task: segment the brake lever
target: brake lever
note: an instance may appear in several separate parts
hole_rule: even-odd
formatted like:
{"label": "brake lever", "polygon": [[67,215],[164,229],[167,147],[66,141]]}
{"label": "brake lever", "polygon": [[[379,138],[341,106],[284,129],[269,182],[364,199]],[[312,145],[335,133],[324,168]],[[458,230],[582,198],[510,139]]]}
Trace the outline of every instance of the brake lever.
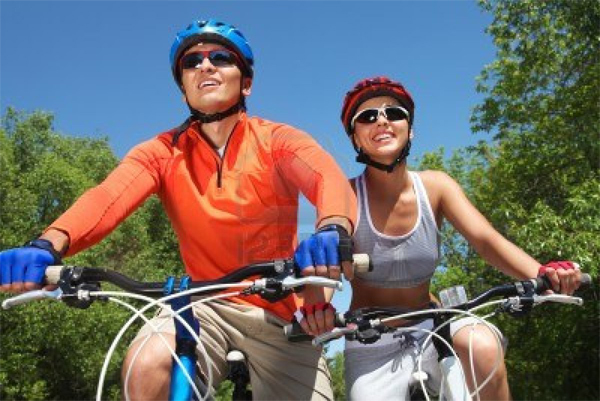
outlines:
{"label": "brake lever", "polygon": [[306,285],[316,285],[322,287],[332,288],[338,290],[343,290],[343,284],[341,281],[330,279],[323,277],[314,276],[310,276],[298,278],[290,276],[286,276],[282,281],[282,287],[285,289],[291,289],[299,287]]}
{"label": "brake lever", "polygon": [[355,333],[358,328],[357,326],[353,327],[335,328],[329,332],[320,335],[313,338],[312,343],[315,346],[317,346],[334,339],[340,338],[346,335]]}
{"label": "brake lever", "polygon": [[533,307],[546,302],[551,302],[581,306],[583,305],[583,298],[559,294],[538,295],[534,294],[531,296],[524,296],[508,297],[501,307],[501,310],[518,317],[522,316],[528,313]]}
{"label": "brake lever", "polygon": [[39,300],[47,299],[60,301],[63,295],[63,291],[60,287],[52,291],[44,290],[45,289],[30,291],[7,299],[2,302],[2,309],[7,310],[15,306]]}
{"label": "brake lever", "polygon": [[582,298],[578,297],[561,294],[550,294],[546,295],[540,295],[534,296],[534,304],[540,304],[546,302],[552,302],[566,304],[570,304],[580,306],[584,303]]}

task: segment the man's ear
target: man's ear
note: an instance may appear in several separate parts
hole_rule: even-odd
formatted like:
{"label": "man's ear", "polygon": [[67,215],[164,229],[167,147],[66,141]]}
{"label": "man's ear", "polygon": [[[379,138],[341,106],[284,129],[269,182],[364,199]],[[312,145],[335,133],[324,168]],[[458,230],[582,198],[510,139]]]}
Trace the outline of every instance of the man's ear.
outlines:
{"label": "man's ear", "polygon": [[252,80],[251,78],[245,77],[242,81],[242,94],[247,97],[248,96],[251,94]]}
{"label": "man's ear", "polygon": [[181,84],[180,83],[179,88],[182,94],[182,101],[185,103],[187,103],[187,99],[185,90],[183,84]]}

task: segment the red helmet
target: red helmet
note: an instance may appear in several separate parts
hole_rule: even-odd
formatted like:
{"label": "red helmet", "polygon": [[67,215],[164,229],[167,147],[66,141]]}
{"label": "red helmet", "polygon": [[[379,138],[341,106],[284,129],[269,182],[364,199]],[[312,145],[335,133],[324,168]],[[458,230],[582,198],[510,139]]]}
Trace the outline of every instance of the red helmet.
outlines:
{"label": "red helmet", "polygon": [[384,76],[379,76],[362,80],[356,84],[352,90],[348,91],[344,99],[341,115],[341,120],[348,135],[351,135],[351,120],[360,104],[371,98],[381,96],[390,96],[398,100],[402,106],[406,108],[409,112],[409,124],[412,125],[414,120],[414,102],[410,94],[401,83],[393,81]]}

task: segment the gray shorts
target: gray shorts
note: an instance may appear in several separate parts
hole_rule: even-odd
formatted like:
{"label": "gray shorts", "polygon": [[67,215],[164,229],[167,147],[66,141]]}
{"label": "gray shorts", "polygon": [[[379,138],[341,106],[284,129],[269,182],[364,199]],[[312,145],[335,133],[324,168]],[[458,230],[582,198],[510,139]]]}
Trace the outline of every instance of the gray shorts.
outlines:
{"label": "gray shorts", "polygon": [[[409,388],[415,385],[419,386],[419,381],[413,377],[413,373],[419,370],[418,361],[419,352],[428,335],[424,332],[408,331],[394,337],[394,333],[385,333],[380,340],[372,344],[362,344],[357,341],[346,341],[344,354],[345,358],[345,373],[346,391],[348,400],[410,400]],[[427,379],[425,383],[429,393],[437,395],[441,382],[441,371],[438,364],[438,353],[433,344],[429,341],[422,353],[421,370],[427,374]],[[468,317],[452,322],[450,326],[451,335],[454,336],[459,329],[478,322],[476,318]],[[419,324],[411,327],[429,330],[433,327],[432,320],[427,320]],[[505,339],[501,336],[503,347],[507,344]]]}

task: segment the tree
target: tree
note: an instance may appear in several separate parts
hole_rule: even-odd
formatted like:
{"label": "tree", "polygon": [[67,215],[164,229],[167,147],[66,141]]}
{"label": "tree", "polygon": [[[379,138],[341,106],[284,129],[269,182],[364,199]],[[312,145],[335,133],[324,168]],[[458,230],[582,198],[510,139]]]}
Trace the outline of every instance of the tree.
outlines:
{"label": "tree", "polygon": [[336,352],[332,358],[328,358],[328,367],[330,371],[335,400],[342,401],[346,399],[346,391],[344,373],[344,356],[342,352]]}
{"label": "tree", "polygon": [[[493,14],[494,19],[488,30],[498,48],[496,60],[485,68],[479,78],[478,89],[487,97],[475,108],[472,118],[473,131],[493,133],[493,139],[460,152],[450,161],[443,161],[434,154],[423,160],[424,164],[440,164],[460,181],[473,201],[499,231],[540,261],[563,259],[579,261],[585,270],[595,276],[599,272],[595,262],[600,258],[600,204],[599,187],[600,69],[600,3],[596,1],[534,0],[509,1],[481,0],[481,8]],[[507,359],[511,388],[516,399],[599,399],[599,327],[597,299],[589,295],[585,308],[545,307],[520,322],[503,318],[498,323],[511,341]],[[436,279],[438,285],[465,281],[473,291],[506,279],[483,263],[455,232],[448,230],[444,238],[446,272]]]}
{"label": "tree", "polygon": [[[39,112],[27,114],[8,109],[2,121],[0,134],[0,250],[18,246],[37,235],[65,210],[87,189],[100,182],[116,165],[117,159],[109,148],[106,138],[100,140],[62,136],[52,128],[53,115]],[[0,398],[36,400],[49,399],[89,399],[94,397],[98,378],[104,357],[114,336],[128,317],[129,313],[110,305],[96,304],[84,311],[72,309],[58,304],[40,303],[0,312],[1,341]],[[140,279],[155,276],[161,272],[163,277],[171,270],[181,265],[174,235],[156,199],[151,199],[100,244],[69,259],[68,263],[92,266],[101,266],[123,271]],[[132,329],[123,341],[111,363],[104,394],[113,399],[119,399],[120,365],[124,351],[136,331]]]}
{"label": "tree", "polygon": [[[498,48],[496,60],[485,68],[480,76],[477,89],[488,97],[476,107],[471,120],[474,132],[491,132],[500,147],[501,157],[509,159],[513,163],[507,167],[497,164],[494,168],[497,181],[508,175],[511,180],[497,182],[496,187],[510,203],[517,202],[527,209],[532,208],[538,199],[543,199],[556,211],[566,206],[564,202],[570,189],[589,179],[597,179],[600,156],[598,136],[600,129],[600,92],[597,87],[600,80],[600,2],[583,0],[507,1],[483,0],[479,2],[486,11],[493,13],[494,19],[488,30]],[[514,171],[505,171],[509,167]]]}

